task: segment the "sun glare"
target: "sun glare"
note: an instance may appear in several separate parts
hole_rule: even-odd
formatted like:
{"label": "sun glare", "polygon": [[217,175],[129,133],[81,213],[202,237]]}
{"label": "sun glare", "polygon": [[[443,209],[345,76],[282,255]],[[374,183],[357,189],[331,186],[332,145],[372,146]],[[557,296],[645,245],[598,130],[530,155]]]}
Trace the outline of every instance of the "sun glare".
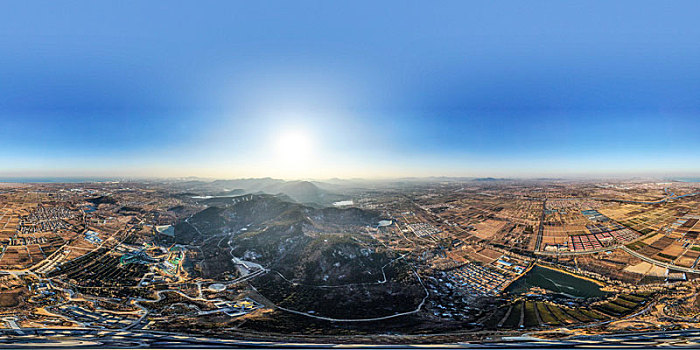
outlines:
{"label": "sun glare", "polygon": [[313,152],[312,141],[309,133],[302,130],[288,130],[279,135],[276,141],[276,152],[281,161],[288,162],[306,162],[310,159]]}

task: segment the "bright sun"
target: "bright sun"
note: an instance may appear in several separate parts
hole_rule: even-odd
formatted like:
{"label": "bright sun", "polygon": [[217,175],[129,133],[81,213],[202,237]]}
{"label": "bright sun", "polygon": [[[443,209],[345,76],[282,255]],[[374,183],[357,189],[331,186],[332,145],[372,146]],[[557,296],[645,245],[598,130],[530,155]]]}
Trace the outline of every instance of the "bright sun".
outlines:
{"label": "bright sun", "polygon": [[276,141],[276,152],[280,160],[287,162],[297,162],[308,161],[311,157],[313,149],[310,135],[302,130],[288,130],[279,135]]}

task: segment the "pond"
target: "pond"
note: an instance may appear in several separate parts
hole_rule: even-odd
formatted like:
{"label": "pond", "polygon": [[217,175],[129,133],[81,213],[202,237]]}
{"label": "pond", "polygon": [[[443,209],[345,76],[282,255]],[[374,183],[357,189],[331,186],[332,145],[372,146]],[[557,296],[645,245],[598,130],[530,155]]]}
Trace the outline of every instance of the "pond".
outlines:
{"label": "pond", "polygon": [[514,294],[526,294],[531,287],[538,287],[563,296],[573,298],[579,298],[602,297],[607,295],[608,293],[601,290],[598,284],[586,279],[545,267],[536,264],[532,269],[511,284],[504,292]]}

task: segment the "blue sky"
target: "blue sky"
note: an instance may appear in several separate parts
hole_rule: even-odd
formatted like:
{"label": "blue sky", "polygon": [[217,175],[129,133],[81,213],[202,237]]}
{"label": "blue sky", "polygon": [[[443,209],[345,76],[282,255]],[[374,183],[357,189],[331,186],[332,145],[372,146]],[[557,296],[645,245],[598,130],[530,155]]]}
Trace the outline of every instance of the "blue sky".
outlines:
{"label": "blue sky", "polygon": [[[297,178],[452,175],[465,176],[700,175],[700,47],[699,2],[597,1],[455,1],[431,2],[225,1],[168,2],[164,1],[68,1],[4,1],[0,7],[0,176],[267,176]],[[306,139],[305,145],[280,143],[290,133]]]}

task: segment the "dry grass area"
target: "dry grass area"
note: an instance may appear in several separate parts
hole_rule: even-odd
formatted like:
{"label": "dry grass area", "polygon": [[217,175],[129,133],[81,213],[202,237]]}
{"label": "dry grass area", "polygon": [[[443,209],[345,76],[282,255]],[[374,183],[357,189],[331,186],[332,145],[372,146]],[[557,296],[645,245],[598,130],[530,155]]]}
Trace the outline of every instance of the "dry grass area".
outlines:
{"label": "dry grass area", "polygon": [[487,240],[489,240],[507,224],[507,222],[497,220],[489,219],[485,221],[474,225],[476,229],[474,234],[478,237]]}
{"label": "dry grass area", "polygon": [[700,256],[700,252],[692,250],[688,250],[680,257],[676,263],[677,265],[687,267],[692,267],[695,262]]}
{"label": "dry grass area", "polygon": [[481,262],[485,264],[490,264],[497,260],[502,254],[499,252],[488,248],[484,248],[476,251],[469,256],[471,260]]}
{"label": "dry grass area", "polygon": [[660,277],[664,277],[666,274],[666,268],[654,265],[648,272],[647,275],[651,276]]}
{"label": "dry grass area", "polygon": [[647,262],[643,261],[635,265],[632,265],[628,266],[624,269],[625,271],[639,274],[644,275],[651,270],[652,266],[653,265]]}
{"label": "dry grass area", "polygon": [[692,267],[696,259],[691,258],[684,256],[675,261],[675,265],[681,266],[684,267]]}
{"label": "dry grass area", "polygon": [[4,182],[0,182],[0,188],[6,188],[4,189],[11,188],[18,188],[31,186],[29,184],[17,183]]}
{"label": "dry grass area", "polygon": [[465,257],[465,253],[455,250],[451,251],[446,253],[446,254],[448,258],[453,260],[456,262],[461,263],[465,263],[468,261]]}
{"label": "dry grass area", "polygon": [[0,292],[0,308],[14,308],[23,305],[24,295],[27,291],[25,287],[19,287],[12,290],[4,291]]}

